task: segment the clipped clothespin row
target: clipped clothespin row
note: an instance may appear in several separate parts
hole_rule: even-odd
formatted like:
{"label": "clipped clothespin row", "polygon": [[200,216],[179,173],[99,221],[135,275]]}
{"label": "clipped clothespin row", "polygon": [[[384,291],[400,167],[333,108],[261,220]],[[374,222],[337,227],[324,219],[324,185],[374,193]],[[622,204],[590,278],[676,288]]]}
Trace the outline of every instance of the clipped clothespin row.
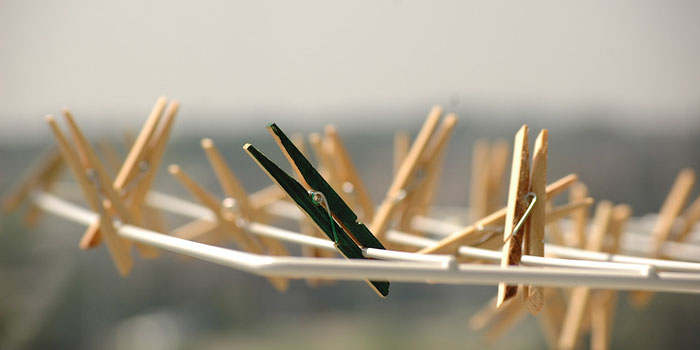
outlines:
{"label": "clipped clothespin row", "polygon": [[[655,224],[652,231],[653,246],[649,257],[654,258],[661,258],[664,244],[671,236],[675,220],[678,218],[688,200],[694,185],[696,176],[693,169],[687,168],[680,171],[675,180],[660,210]],[[644,308],[651,300],[654,293],[645,291],[637,291],[629,294],[632,305],[639,309]]]}
{"label": "clipped clothespin row", "polygon": [[[357,216],[310,163],[288,137],[274,124],[270,124],[268,129],[291,164],[301,182],[295,180],[250,144],[246,144],[244,148],[273,181],[277,183],[289,196],[335,244],[341,254],[350,259],[365,259],[360,248],[371,248],[384,249],[384,247],[366,227],[357,220]],[[389,281],[368,281],[369,285],[381,296],[386,296],[389,291]]]}
{"label": "clipped clothespin row", "polygon": [[[65,165],[60,151],[55,149],[50,149],[42,158],[26,175],[22,176],[23,180],[16,185],[3,199],[2,204],[3,211],[7,213],[18,209],[20,205],[28,199],[32,191],[36,189],[40,189],[46,192],[51,192],[60,176]],[[39,208],[30,203],[24,217],[24,222],[28,227],[32,227],[38,222],[41,212]]]}

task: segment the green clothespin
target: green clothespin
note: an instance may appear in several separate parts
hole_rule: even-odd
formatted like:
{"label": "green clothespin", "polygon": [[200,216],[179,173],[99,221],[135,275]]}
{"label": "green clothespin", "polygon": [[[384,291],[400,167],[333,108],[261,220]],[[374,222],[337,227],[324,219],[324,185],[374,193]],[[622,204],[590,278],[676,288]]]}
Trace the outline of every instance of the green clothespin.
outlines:
{"label": "green clothespin", "polygon": [[[268,128],[303,183],[299,183],[250,144],[246,144],[244,148],[258,164],[294,201],[336,245],[339,251],[346,257],[350,259],[365,259],[360,247],[385,249],[365,225],[357,221],[357,216],[294,145],[276,124],[269,124]],[[389,290],[389,281],[369,281],[370,285],[383,297],[387,295]]]}

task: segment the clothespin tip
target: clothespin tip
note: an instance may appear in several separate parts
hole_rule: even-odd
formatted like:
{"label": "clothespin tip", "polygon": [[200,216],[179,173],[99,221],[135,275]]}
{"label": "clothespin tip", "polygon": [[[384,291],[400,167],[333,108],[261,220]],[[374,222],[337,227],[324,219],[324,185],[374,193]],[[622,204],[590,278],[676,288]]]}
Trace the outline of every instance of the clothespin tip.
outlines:
{"label": "clothespin tip", "polygon": [[201,141],[201,146],[206,149],[209,149],[213,147],[213,141],[209,138],[203,138]]}
{"label": "clothespin tip", "polygon": [[171,164],[170,166],[169,164],[168,170],[170,174],[174,174],[173,175],[181,172],[179,165],[175,164]]}

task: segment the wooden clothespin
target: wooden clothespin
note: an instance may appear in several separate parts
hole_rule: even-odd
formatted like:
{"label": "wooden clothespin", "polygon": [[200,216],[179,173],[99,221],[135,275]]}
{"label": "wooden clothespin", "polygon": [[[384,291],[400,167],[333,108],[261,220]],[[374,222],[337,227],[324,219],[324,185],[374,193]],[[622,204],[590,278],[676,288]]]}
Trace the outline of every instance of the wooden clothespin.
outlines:
{"label": "wooden clothespin", "polygon": [[340,183],[340,190],[348,195],[343,198],[347,198],[350,203],[351,208],[361,209],[360,218],[367,221],[371,221],[374,215],[374,204],[369,193],[356,168],[335,126],[331,125],[327,125],[325,129],[325,137],[332,156],[330,161],[334,162],[335,175]]}
{"label": "wooden clothespin", "polygon": [[[113,182],[113,188],[122,197],[130,193],[123,193],[127,188],[130,182],[139,171],[139,164],[148,164],[148,168],[155,171],[146,159],[149,143],[153,140],[156,129],[167,103],[166,97],[160,97],[157,101],[137,138],[134,142],[125,160],[115,178]],[[99,225],[92,224],[86,231],[81,240],[79,245],[81,249],[88,249],[97,245],[100,241]],[[177,111],[179,105],[175,100],[169,108],[168,119],[170,120],[162,130],[168,133],[172,125],[172,121]],[[146,257],[155,257],[158,253],[154,248],[143,245],[137,245],[142,255]],[[134,207],[140,207],[136,201],[132,199],[130,207],[131,214],[138,223],[140,212]],[[141,191],[147,191],[142,188]]]}
{"label": "wooden clothespin", "polygon": [[455,114],[449,113],[443,120],[439,128],[432,138],[418,164],[417,167],[422,174],[423,180],[416,184],[414,188],[406,194],[399,218],[398,229],[405,231],[413,231],[411,223],[412,218],[416,215],[426,215],[435,194],[441,172],[442,164],[447,147],[448,142],[456,124],[457,118]]}
{"label": "wooden clothespin", "polygon": [[[545,252],[544,251],[545,228],[546,222],[546,183],[548,144],[548,130],[545,129],[540,132],[535,142],[528,191],[534,194],[538,200],[533,205],[531,213],[526,222],[523,239],[523,250],[524,254],[543,257]],[[541,286],[523,285],[523,291],[524,303],[526,307],[533,315],[537,315],[541,310],[544,300],[544,292]]]}
{"label": "wooden clothespin", "polygon": [[[225,161],[211,139],[206,138],[202,140],[201,144],[214,171],[224,193],[230,198],[234,200],[234,211],[238,210],[237,220],[242,219],[251,222],[266,222],[266,215],[262,209],[254,207],[248,198],[248,194],[231,168],[227,165]],[[258,238],[269,254],[277,256],[286,256],[290,255],[288,250],[279,240],[262,236]]]}
{"label": "wooden clothespin", "polygon": [[[696,177],[693,169],[687,168],[680,171],[674,182],[674,183],[659,212],[657,220],[652,230],[653,247],[650,257],[654,258],[658,258],[662,257],[662,251],[664,244],[669,238],[671,234],[675,220],[681,213],[686,204],[692,190]],[[634,307],[641,309],[647,305],[651,300],[654,293],[646,291],[636,291],[629,294],[629,299]]]}
{"label": "wooden clothespin", "polygon": [[[32,168],[14,188],[3,200],[2,205],[3,211],[8,212],[15,211],[29,196],[32,190],[39,188],[44,191],[50,192],[60,176],[64,167],[64,162],[59,150],[52,149],[44,155],[40,161]],[[24,217],[24,221],[27,226],[32,227],[37,223],[41,213],[40,209],[31,203]]]}
{"label": "wooden clothespin", "polygon": [[[103,206],[108,210],[112,211],[124,222],[128,224],[138,224],[137,220],[130,210],[129,210],[119,194],[112,185],[112,179],[99,159],[96,153],[78,126],[72,114],[68,109],[64,109],[63,113],[70,130],[83,167],[88,171],[93,173],[98,185],[98,191],[104,194],[104,199]],[[142,252],[150,252],[155,249],[144,245],[137,245]],[[99,225],[95,227],[102,228]]]}
{"label": "wooden clothespin", "polygon": [[[529,189],[530,165],[530,161],[528,143],[528,128],[525,124],[516,134],[515,138],[508,199],[506,210],[503,253],[501,263],[502,267],[519,264],[520,258],[522,254],[523,230],[514,231],[518,223],[524,216],[529,204],[526,198]],[[500,283],[498,287],[498,296],[497,307],[499,307],[507,300],[515,296],[517,292],[518,287]],[[531,200],[536,200],[536,197]]]}
{"label": "wooden clothespin", "polygon": [[375,214],[371,227],[378,240],[382,241],[395,214],[395,210],[401,201],[402,197],[406,196],[409,189],[407,188],[417,177],[419,168],[419,163],[424,156],[432,135],[435,130],[442,115],[443,111],[440,106],[435,106],[430,112],[408,153],[405,158],[390,187],[385,198]]}
{"label": "wooden clothespin", "polygon": [[[583,248],[585,244],[585,234],[588,223],[588,219],[590,215],[590,211],[589,207],[583,207],[571,215],[572,224],[570,237],[573,237],[573,245],[579,248]],[[588,195],[588,189],[584,183],[579,183],[572,187],[569,195],[570,203],[573,203],[585,199]]]}
{"label": "wooden clothespin", "polygon": [[[558,342],[558,348],[565,350],[574,349],[580,338],[581,331],[584,326],[586,314],[588,314],[591,289],[587,287],[574,287],[571,292],[565,317],[562,324],[562,328]],[[608,201],[600,201],[597,205],[593,221],[593,227],[586,243],[586,249],[592,251],[603,251],[606,236],[610,231],[613,212],[613,205]]]}
{"label": "wooden clothespin", "polygon": [[[215,215],[220,232],[229,235],[243,250],[257,254],[266,254],[267,252],[262,243],[239,226],[237,221],[238,217],[229,207],[225,206],[223,201],[219,200],[205,189],[188,175],[176,164],[171,164],[168,169],[171,174],[196,198]],[[267,277],[270,282],[278,291],[283,292],[287,290],[289,284],[288,279],[279,277]]]}
{"label": "wooden clothespin", "polygon": [[481,218],[498,209],[502,204],[501,199],[503,184],[503,176],[504,176],[509,154],[508,143],[502,140],[491,143],[485,139],[480,139],[475,142],[472,154],[472,158],[470,188],[470,217],[475,218]]}
{"label": "wooden clothespin", "polygon": [[101,186],[104,174],[96,168],[89,172],[81,163],[78,155],[66,138],[55,120],[52,116],[47,116],[47,122],[50,126],[53,132],[65,161],[70,168],[77,182],[82,189],[88,203],[94,212],[98,213],[98,224],[104,236],[108,249],[119,272],[123,276],[129,273],[133,264],[132,259],[129,253],[127,241],[118,236],[113,225],[113,220],[109,209],[105,208],[103,199],[100,193],[102,192],[108,197],[110,196],[105,189],[110,186]]}
{"label": "wooden clothespin", "polygon": [[393,175],[396,176],[400,168],[408,153],[410,145],[410,137],[408,133],[404,130],[400,130],[395,133],[394,137],[393,158]]}
{"label": "wooden clothespin", "polygon": [[[610,342],[616,302],[617,298],[617,292],[610,290],[596,290],[591,297],[590,317],[591,325],[591,349],[598,350],[605,350],[610,348]],[[604,250],[610,253],[618,253],[620,248],[620,241],[621,235],[625,230],[626,224],[632,213],[631,208],[627,205],[621,204],[615,206],[613,209],[610,228],[609,240]]]}
{"label": "wooden clothespin", "polygon": [[[250,144],[246,144],[244,148],[248,153],[258,164],[294,201],[336,245],[339,251],[346,257],[352,259],[365,259],[360,247],[384,249],[383,245],[374,236],[362,223],[358,222],[355,214],[294,145],[288,137],[274,124],[270,124],[268,129],[277,142],[300,179],[301,183],[296,181]],[[389,281],[371,281],[370,284],[379,295],[386,296],[389,290]]]}
{"label": "wooden clothespin", "polygon": [[681,228],[675,238],[676,242],[683,242],[686,240],[696,224],[700,219],[700,196],[693,201],[693,202],[684,212],[681,216],[683,224],[682,224]]}
{"label": "wooden clothespin", "polygon": [[[455,254],[460,245],[467,245],[482,240],[488,231],[481,229],[484,227],[503,224],[506,214],[506,207],[494,212],[459,231],[454,233],[443,239],[434,245],[422,249],[417,253],[426,254]],[[547,198],[552,199],[574,184],[578,181],[578,176],[574,174],[570,174],[550,184],[546,188]]]}

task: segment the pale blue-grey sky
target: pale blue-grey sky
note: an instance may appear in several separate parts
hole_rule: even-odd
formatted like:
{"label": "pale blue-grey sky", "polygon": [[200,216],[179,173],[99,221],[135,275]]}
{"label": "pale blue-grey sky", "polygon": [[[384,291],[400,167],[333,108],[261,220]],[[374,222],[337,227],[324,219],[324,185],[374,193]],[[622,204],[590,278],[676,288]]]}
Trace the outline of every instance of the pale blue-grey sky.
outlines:
{"label": "pale blue-grey sky", "polygon": [[133,119],[102,121],[107,125],[138,124],[161,93],[180,100],[187,108],[189,119],[203,115],[221,119],[236,111],[302,115],[324,121],[334,112],[352,109],[374,109],[429,108],[432,104],[455,100],[511,111],[522,106],[564,111],[590,107],[608,108],[649,123],[668,120],[683,122],[700,115],[700,2],[694,1],[401,1],[135,1],[65,1],[0,1],[0,137],[46,132],[42,116],[70,105],[84,119],[94,115],[122,115]]}

